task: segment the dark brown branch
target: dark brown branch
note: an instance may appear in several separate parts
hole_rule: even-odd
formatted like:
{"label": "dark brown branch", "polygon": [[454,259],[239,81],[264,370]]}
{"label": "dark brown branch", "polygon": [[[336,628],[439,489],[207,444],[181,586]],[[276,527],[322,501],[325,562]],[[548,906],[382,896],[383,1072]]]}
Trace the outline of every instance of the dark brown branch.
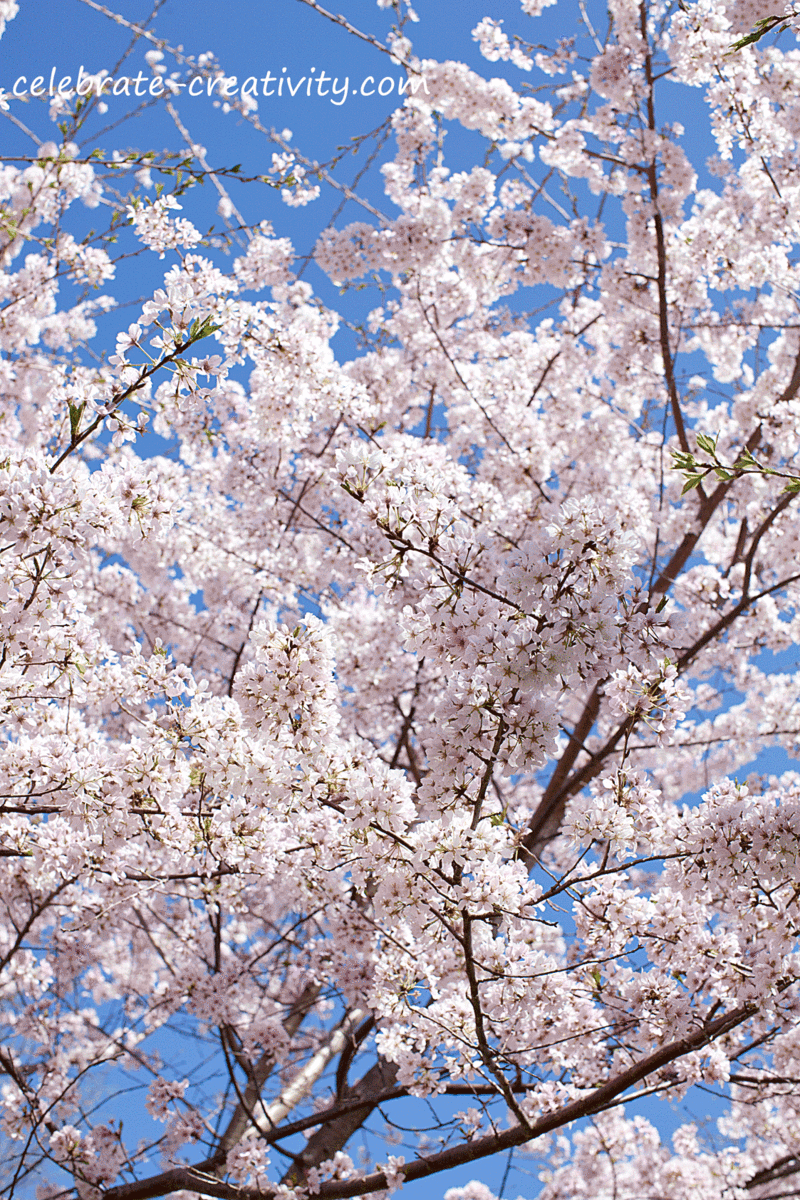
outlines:
{"label": "dark brown branch", "polygon": [[[637,1083],[668,1065],[709,1044],[754,1016],[758,1010],[757,1005],[747,1004],[702,1025],[687,1037],[668,1043],[582,1097],[524,1126],[520,1125],[445,1149],[426,1157],[418,1157],[402,1168],[403,1182],[410,1182],[467,1164],[529,1142],[547,1133],[602,1110],[613,1100]],[[103,1193],[104,1200],[149,1200],[175,1190],[186,1189],[226,1200],[274,1200],[276,1188],[258,1189],[238,1188],[211,1178],[204,1171],[205,1163],[193,1167],[179,1168],[150,1179],[115,1187]],[[318,1194],[321,1200],[342,1200],[386,1189],[388,1180],[382,1170],[360,1178],[345,1180],[332,1180],[321,1183]]]}
{"label": "dark brown branch", "polygon": [[50,468],[50,474],[54,473],[70,454],[99,428],[108,417],[116,415],[124,401],[143,387],[147,380],[163,366],[178,360],[179,356],[194,344],[209,335],[201,329],[195,335],[177,343],[173,351],[149,367],[143,368],[135,382],[131,384],[120,393],[113,395],[107,411],[99,415],[84,431],[79,433],[76,428],[72,430],[70,443]]}
{"label": "dark brown branch", "polygon": [[[654,156],[647,165],[646,174],[648,181],[656,242],[659,333],[661,356],[673,420],[681,449],[688,453],[689,447],[674,371],[674,363],[669,334],[669,312],[667,296],[667,259],[663,221],[658,205],[659,199],[658,176],[656,162]],[[650,52],[645,55],[645,71],[647,83],[647,116],[648,126],[653,135],[657,132],[654,101],[654,79]],[[643,2],[640,6],[641,33],[646,46],[648,43],[647,14],[646,7]]]}
{"label": "dark brown branch", "polygon": [[708,630],[686,651],[680,657],[677,663],[679,670],[683,669],[695,658],[698,653],[736,620],[749,606],[800,579],[800,572],[778,582],[774,585],[761,591],[755,595],[744,598]]}
{"label": "dark brown branch", "polygon": [[369,1016],[349,1037],[346,1046],[341,1055],[336,1074],[336,1098],[343,1096],[347,1090],[347,1076],[349,1068],[360,1046],[375,1026],[375,1020],[374,1016]]}
{"label": "dark brown branch", "polygon": [[760,1169],[745,1185],[748,1190],[780,1179],[784,1179],[800,1171],[800,1158],[791,1154],[779,1159],[769,1167]]}
{"label": "dark brown branch", "polygon": [[[353,1087],[346,1088],[342,1098],[348,1103],[363,1099],[363,1103],[347,1112],[330,1119],[312,1136],[294,1164],[285,1175],[281,1183],[294,1188],[304,1182],[308,1170],[333,1157],[364,1123],[387,1093],[394,1093],[398,1070],[398,1066],[381,1057]],[[137,1200],[137,1198],[118,1197],[113,1200]]]}
{"label": "dark brown branch", "polygon": [[[213,1159],[213,1173],[218,1173],[223,1167],[228,1152],[241,1140],[248,1128],[256,1127],[255,1107],[260,1103],[262,1087],[274,1065],[273,1052],[265,1051],[252,1069],[252,1074],[244,1093],[220,1138]],[[290,1038],[296,1033],[319,993],[319,985],[311,984],[306,987],[292,1006],[283,1023],[284,1029]]]}
{"label": "dark brown branch", "polygon": [[531,820],[528,831],[520,844],[518,853],[528,865],[548,840],[554,836],[561,824],[567,795],[564,785],[581,751],[599,713],[600,703],[599,687],[595,686],[571,735],[568,744],[555,768],[535,813]]}
{"label": "dark brown branch", "polygon": [[[548,797],[548,809],[544,810],[544,797],[532,819],[527,833],[520,843],[517,853],[528,863],[532,862],[548,839],[556,835],[561,822],[566,802],[599,774],[607,758],[632,731],[642,716],[638,712],[629,715],[607,739],[605,743],[552,795]],[[755,594],[744,598],[700,637],[676,660],[679,672],[684,670],[705,647],[727,629],[752,604],[800,579],[799,572]],[[591,715],[588,704],[581,720],[588,720]],[[558,765],[567,757],[568,747]],[[582,747],[576,745],[575,758]]]}

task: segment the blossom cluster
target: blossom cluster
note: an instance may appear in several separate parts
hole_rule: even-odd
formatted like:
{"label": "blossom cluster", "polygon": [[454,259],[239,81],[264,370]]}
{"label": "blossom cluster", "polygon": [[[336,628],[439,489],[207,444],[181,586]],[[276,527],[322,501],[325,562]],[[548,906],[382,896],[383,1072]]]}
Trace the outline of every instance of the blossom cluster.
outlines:
{"label": "blossom cluster", "polygon": [[[517,17],[483,18],[472,33],[485,60],[535,82],[537,90],[414,54],[412,8],[379,0],[399,21],[384,49],[426,80],[387,121],[394,151],[381,166],[387,213],[368,200],[318,235],[314,265],[345,291],[374,285],[350,359],[335,350],[340,318],[315,295],[299,251],[269,220],[207,236],[201,201],[165,158],[83,153],[82,112],[60,109],[61,140],[42,140],[30,161],[0,166],[0,1070],[0,1120],[19,1174],[43,1170],[42,1200],[64,1185],[86,1200],[133,1195],[258,1193],[266,1200],[389,1194],[410,1180],[526,1143],[545,1156],[542,1197],[745,1198],[798,1164],[800,775],[760,753],[799,754],[800,708],[792,649],[800,637],[796,455],[800,444],[798,51],[754,40],[732,55],[731,42],[770,13],[763,4],[610,1],[610,31],[543,48],[533,30],[547,0],[523,0]],[[697,1083],[727,1090],[729,1114],[712,1146],[687,1125],[666,1142],[649,1122],[618,1108],[624,1090],[682,1095]],[[434,1111],[444,1138],[359,1160],[346,1146],[374,1111],[393,1113]],[[317,198],[340,166],[308,161],[282,132],[266,176],[292,207]],[[656,124],[656,94],[702,87],[718,156],[706,172],[680,124]],[[94,1083],[124,1092],[157,1132],[139,1145]],[[133,253],[149,265],[145,293],[116,313],[119,262]],[[444,133],[456,123],[482,148],[478,162],[446,158]],[[116,216],[104,232],[84,236],[77,204]],[[476,1180],[446,1192],[447,1200],[495,1200]],[[712,453],[716,456],[689,485],[672,465]],[[190,141],[192,172],[205,179],[209,152]],[[147,61],[160,78],[170,46],[160,40]],[[176,184],[144,199],[156,169]],[[137,185],[123,203],[117,182],[126,169]],[[235,215],[217,171],[222,216]],[[0,0],[0,32],[18,5]]]}

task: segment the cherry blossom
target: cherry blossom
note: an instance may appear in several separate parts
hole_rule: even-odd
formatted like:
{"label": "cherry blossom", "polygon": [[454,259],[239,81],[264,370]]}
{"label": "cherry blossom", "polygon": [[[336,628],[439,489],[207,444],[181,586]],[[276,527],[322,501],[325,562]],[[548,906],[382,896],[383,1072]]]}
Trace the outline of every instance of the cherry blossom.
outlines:
{"label": "cherry blossom", "polygon": [[[215,1196],[228,1200],[343,1200],[429,1181],[449,1200],[495,1200],[488,1161],[522,1155],[544,1198],[737,1199],[788,1194],[800,1169],[800,882],[798,437],[800,429],[798,70],[793,13],[711,0],[679,5],[615,0],[545,46],[546,1],[483,17],[471,33],[489,71],[417,56],[411,7],[377,0],[380,37],[306,1],[421,79],[367,144],[387,203],[347,176],[342,152],[321,164],[243,105],[229,107],[259,141],[258,183],[276,210],[248,225],[226,188],[234,175],[192,136],[178,82],[225,75],[223,65],[133,26],[183,141],[182,177],[168,155],[93,148],[75,95],[37,114],[47,133],[27,156],[0,167],[0,706],[0,996],[0,1120],[14,1189],[88,1200]],[[704,1087],[724,1097],[725,1114],[711,1135],[687,1121],[669,1139],[642,1100],[700,1095]],[[332,188],[348,209],[295,245],[280,222]],[[717,156],[704,164],[669,101],[679,88],[708,121]],[[318,272],[364,307],[334,312]],[[459,126],[479,153],[450,155],[445,134]],[[759,21],[791,25],[773,39],[748,37]],[[345,322],[362,339],[350,352],[333,349]],[[128,296],[124,261],[135,254],[142,273]],[[210,177],[218,186],[209,211],[194,184]],[[0,32],[18,9],[0,0]],[[100,230],[85,234],[84,205]]]}

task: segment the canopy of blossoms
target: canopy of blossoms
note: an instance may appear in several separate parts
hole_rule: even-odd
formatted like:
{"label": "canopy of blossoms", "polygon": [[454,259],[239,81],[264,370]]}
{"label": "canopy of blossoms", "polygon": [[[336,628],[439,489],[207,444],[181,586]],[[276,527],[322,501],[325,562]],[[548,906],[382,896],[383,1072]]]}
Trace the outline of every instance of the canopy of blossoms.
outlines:
{"label": "canopy of blossoms", "polygon": [[[238,1200],[346,1200],[420,1181],[450,1200],[490,1200],[487,1160],[521,1148],[541,1200],[725,1200],[794,1194],[800,1169],[800,798],[797,645],[800,640],[800,55],[786,14],[759,0],[590,4],[557,45],[539,43],[547,0],[522,0],[474,29],[487,70],[416,56],[407,0],[377,0],[389,41],[303,0],[385,52],[415,82],[376,139],[386,201],[315,232],[315,262],[338,288],[376,287],[358,349],[347,360],[330,346],[341,319],[315,293],[279,221],[239,222],[232,174],[192,141],[181,176],[167,158],[92,147],[103,82],[39,115],[51,138],[0,167],[0,1083],[6,1195],[131,1200],[177,1194]],[[359,189],[261,124],[252,103],[229,106],[277,147],[265,179],[313,225],[319,188],[339,185],[354,210]],[[727,1113],[708,1136],[686,1124],[670,1140],[636,1104],[646,1096],[680,1097],[697,1084],[721,1095]],[[186,130],[176,80],[216,78],[223,68],[157,40],[157,21],[146,59],[178,128]],[[679,91],[710,124],[718,154],[707,167],[672,114]],[[228,239],[204,232],[191,185],[204,177],[217,187]],[[158,282],[145,298],[114,285],[131,253]],[[448,166],[444,134],[461,126],[481,148],[472,163]],[[475,1182],[455,1187],[448,1172],[469,1165]],[[0,0],[0,27],[18,13],[15,0]],[[772,36],[747,38],[766,19]]]}

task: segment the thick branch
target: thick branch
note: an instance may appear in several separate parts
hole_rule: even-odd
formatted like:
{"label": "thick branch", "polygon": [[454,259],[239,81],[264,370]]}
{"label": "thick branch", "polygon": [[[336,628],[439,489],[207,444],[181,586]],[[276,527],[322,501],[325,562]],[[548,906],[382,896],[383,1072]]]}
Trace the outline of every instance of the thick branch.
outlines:
{"label": "thick branch", "polygon": [[[274,1058],[271,1051],[265,1051],[256,1063],[242,1100],[237,1106],[226,1128],[220,1138],[214,1157],[219,1160],[221,1170],[228,1152],[241,1140],[247,1130],[258,1122],[253,1112],[259,1102],[262,1088],[274,1065]],[[282,1025],[289,1037],[294,1036],[317,996],[320,990],[318,985],[312,984],[306,987],[292,1007]]]}
{"label": "thick branch", "polygon": [[[603,760],[631,727],[629,721],[624,722],[610,739],[567,784],[568,778],[599,714],[600,705],[599,684],[592,692],[547,786],[518,852],[525,862],[531,863],[560,828],[566,802],[578,789],[596,775]],[[696,528],[686,533],[651,589],[651,596],[667,593],[690,558],[715,512],[734,483],[730,480],[719,484],[711,495],[701,498],[700,512]],[[680,665],[684,666],[751,603],[760,597],[747,597],[734,611],[719,622],[681,656]],[[800,350],[795,361],[792,377],[775,403],[789,401],[800,391]],[[752,546],[793,497],[787,493],[754,536]],[[746,448],[752,453],[760,443],[763,428],[760,424],[747,439]]]}
{"label": "thick branch", "polygon": [[531,819],[529,829],[520,846],[520,853],[527,864],[537,857],[542,847],[557,833],[562,821],[566,799],[564,785],[582,749],[599,713],[600,703],[599,686],[595,686],[571,735],[568,743],[552,774],[535,814]]}
{"label": "thick branch", "polygon": [[349,1103],[363,1097],[365,1103],[326,1122],[308,1141],[303,1151],[281,1181],[285,1185],[294,1187],[305,1182],[307,1171],[334,1156],[337,1151],[342,1149],[349,1139],[364,1123],[387,1093],[391,1094],[397,1078],[398,1066],[380,1057],[371,1069],[353,1086],[346,1088],[342,1098]]}
{"label": "thick branch", "polygon": [[[526,1127],[520,1125],[451,1147],[426,1157],[418,1157],[401,1169],[404,1182],[409,1182],[446,1171],[532,1141],[545,1134],[604,1109],[608,1104],[635,1084],[669,1064],[707,1045],[749,1019],[758,1011],[757,1005],[747,1004],[702,1025],[695,1033],[667,1044],[582,1097],[532,1122]],[[194,1167],[180,1168],[155,1178],[110,1189],[104,1193],[104,1200],[150,1200],[174,1190],[185,1189],[228,1200],[275,1200],[276,1188],[258,1189],[237,1188],[204,1175],[204,1163]],[[387,1189],[387,1178],[382,1170],[360,1178],[322,1182],[319,1189],[320,1200],[342,1200]]]}

